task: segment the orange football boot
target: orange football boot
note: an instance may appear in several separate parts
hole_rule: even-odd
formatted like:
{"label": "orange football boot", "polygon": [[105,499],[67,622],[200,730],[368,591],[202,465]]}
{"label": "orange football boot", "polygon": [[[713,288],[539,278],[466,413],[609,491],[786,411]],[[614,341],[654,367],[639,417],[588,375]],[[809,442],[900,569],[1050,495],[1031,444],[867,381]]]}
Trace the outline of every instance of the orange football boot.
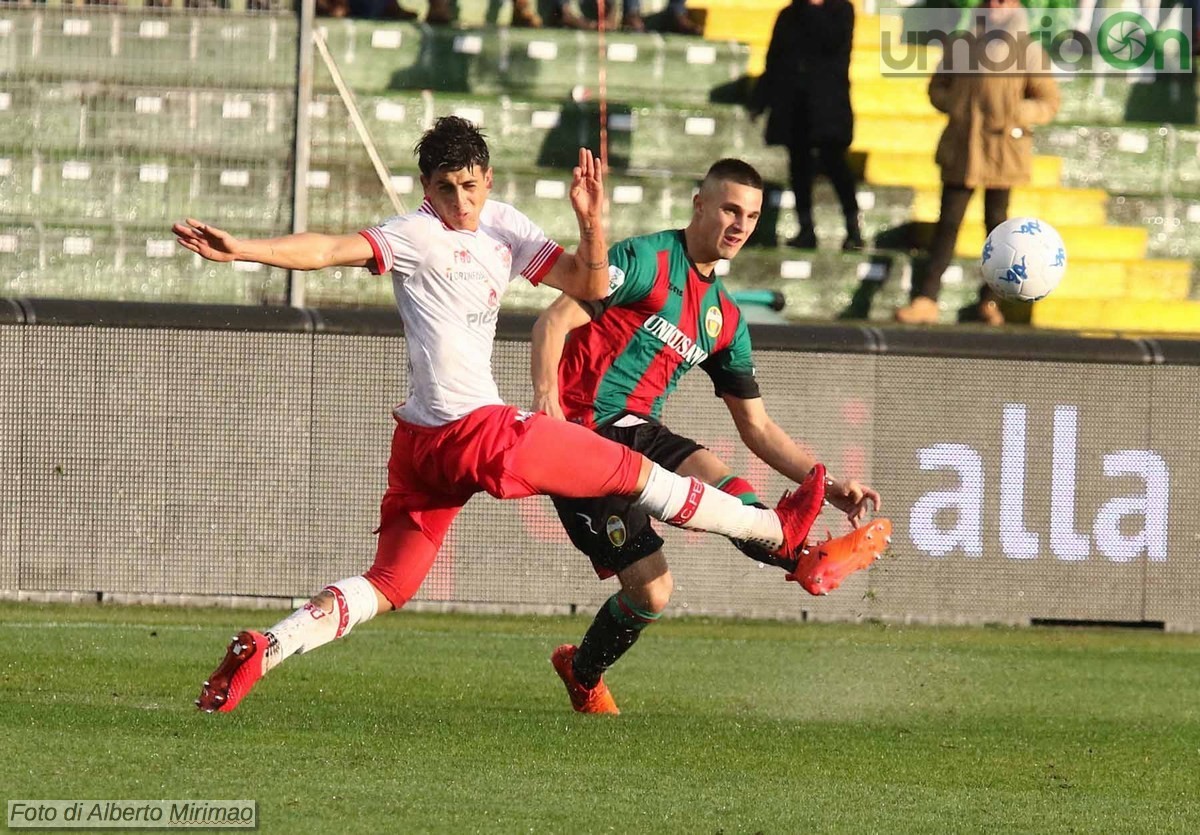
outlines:
{"label": "orange football boot", "polygon": [[856,529],[845,535],[802,548],[796,570],[786,575],[786,579],[800,583],[811,595],[825,595],[839,587],[846,578],[855,572],[869,567],[886,549],[891,540],[892,524],[887,518],[877,518],[866,525]]}
{"label": "orange football boot", "polygon": [[611,693],[602,679],[591,689],[585,688],[577,682],[573,669],[573,660],[577,651],[577,646],[565,644],[558,647],[552,654],[550,661],[565,685],[574,710],[581,713],[594,714],[619,714],[620,712]]}

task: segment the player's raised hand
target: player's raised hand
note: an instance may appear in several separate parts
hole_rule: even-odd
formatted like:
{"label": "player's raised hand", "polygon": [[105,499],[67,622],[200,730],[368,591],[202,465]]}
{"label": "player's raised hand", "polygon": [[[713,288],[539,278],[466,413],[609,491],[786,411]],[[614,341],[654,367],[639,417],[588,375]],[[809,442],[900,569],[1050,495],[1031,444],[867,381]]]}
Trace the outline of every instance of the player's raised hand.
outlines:
{"label": "player's raised hand", "polygon": [[237,239],[225,231],[203,223],[193,218],[187,218],[184,223],[175,223],[172,228],[178,243],[182,246],[209,260],[223,262],[236,261]]}
{"label": "player's raised hand", "polygon": [[587,148],[579,148],[579,164],[573,170],[573,180],[569,195],[573,207],[578,217],[597,223],[601,222],[605,195],[600,161]]}
{"label": "player's raised hand", "polygon": [[876,511],[882,506],[879,494],[874,490],[853,480],[842,482],[833,481],[827,484],[826,501],[846,513],[848,520],[856,529],[869,512]]}

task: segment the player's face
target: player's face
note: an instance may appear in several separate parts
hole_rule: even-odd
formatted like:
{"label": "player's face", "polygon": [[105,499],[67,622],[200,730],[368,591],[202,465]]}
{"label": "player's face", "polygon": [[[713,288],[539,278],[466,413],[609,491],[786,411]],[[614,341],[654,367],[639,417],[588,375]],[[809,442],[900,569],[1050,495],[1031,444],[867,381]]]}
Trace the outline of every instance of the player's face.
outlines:
{"label": "player's face", "polygon": [[741,249],[756,227],[761,214],[762,200],[762,191],[753,187],[730,181],[704,183],[694,200],[695,215],[693,221],[697,234],[694,240],[707,251],[692,253],[692,258],[701,264],[722,259],[732,259]]}
{"label": "player's face", "polygon": [[454,229],[474,232],[478,230],[480,212],[491,191],[493,180],[493,170],[489,167],[485,169],[477,165],[467,169],[448,171],[439,169],[428,177],[422,175],[421,180],[426,197],[445,224]]}

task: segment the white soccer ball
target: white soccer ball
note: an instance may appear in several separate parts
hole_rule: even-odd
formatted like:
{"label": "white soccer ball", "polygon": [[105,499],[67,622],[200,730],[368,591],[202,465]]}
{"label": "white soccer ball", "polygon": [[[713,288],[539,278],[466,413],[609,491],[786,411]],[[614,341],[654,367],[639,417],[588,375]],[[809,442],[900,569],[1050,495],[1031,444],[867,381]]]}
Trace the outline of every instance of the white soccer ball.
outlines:
{"label": "white soccer ball", "polygon": [[1035,301],[1045,297],[1059,284],[1066,270],[1067,258],[1061,235],[1049,224],[1037,218],[1013,218],[999,225],[988,235],[982,251],[981,272],[984,280],[999,297],[1010,300]]}

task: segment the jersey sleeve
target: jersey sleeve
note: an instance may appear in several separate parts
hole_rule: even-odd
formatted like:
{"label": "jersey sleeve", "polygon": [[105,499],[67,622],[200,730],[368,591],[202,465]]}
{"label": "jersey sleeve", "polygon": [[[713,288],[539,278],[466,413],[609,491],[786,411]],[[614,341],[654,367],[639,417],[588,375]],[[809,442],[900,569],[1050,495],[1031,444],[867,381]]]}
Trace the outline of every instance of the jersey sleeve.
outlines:
{"label": "jersey sleeve", "polygon": [[754,399],[762,396],[756,379],[752,356],[752,350],[748,327],[743,317],[739,316],[732,340],[728,345],[712,354],[700,364],[714,384],[714,392],[716,396],[730,395],[742,399]]}
{"label": "jersey sleeve", "polygon": [[657,257],[648,247],[639,246],[636,239],[628,239],[614,244],[609,250],[609,287],[608,294],[601,302],[604,308],[627,306],[648,296],[653,288],[657,272]]}
{"label": "jersey sleeve", "polygon": [[404,279],[412,275],[426,257],[429,237],[421,233],[422,218],[415,214],[393,217],[378,226],[365,229],[358,233],[370,243],[374,256],[374,264],[369,267],[371,274],[380,275],[394,272]]}
{"label": "jersey sleeve", "polygon": [[503,228],[512,249],[512,256],[510,280],[515,279],[518,275],[523,276],[533,285],[539,285],[565,251],[557,242],[548,238],[542,229],[525,215],[513,207],[505,205]]}

